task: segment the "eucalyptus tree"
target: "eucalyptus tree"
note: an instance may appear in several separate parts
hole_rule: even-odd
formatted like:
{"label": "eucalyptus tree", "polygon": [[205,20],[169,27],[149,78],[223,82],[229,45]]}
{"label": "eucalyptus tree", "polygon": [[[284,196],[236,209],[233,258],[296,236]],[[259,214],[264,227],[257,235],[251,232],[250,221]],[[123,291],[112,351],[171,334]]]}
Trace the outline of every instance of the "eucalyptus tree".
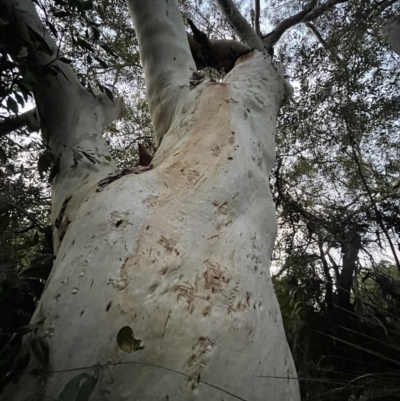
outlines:
{"label": "eucalyptus tree", "polygon": [[[367,397],[371,390],[383,391],[389,384],[377,372],[397,373],[393,367],[382,363],[389,354],[384,346],[379,346],[380,359],[370,353],[378,349],[371,342],[371,336],[385,343],[389,340],[378,332],[384,327],[390,331],[396,315],[386,322],[381,314],[365,316],[365,299],[362,295],[363,280],[368,275],[381,281],[382,271],[387,262],[398,270],[400,225],[399,171],[400,141],[398,126],[400,112],[398,90],[399,75],[398,58],[379,34],[380,23],[376,18],[378,3],[369,6],[364,2],[336,12],[300,28],[297,33],[305,39],[299,42],[287,40],[280,56],[287,63],[290,77],[298,83],[298,91],[278,121],[277,138],[278,159],[273,172],[273,192],[278,212],[278,242],[275,249],[275,262],[279,268],[275,281],[279,299],[282,303],[285,325],[300,377],[319,378],[319,382],[303,381],[305,399],[348,399],[350,395]],[[374,382],[352,381],[364,375],[374,375]],[[384,10],[383,19],[396,12],[395,8]],[[378,310],[379,303],[372,304],[369,298],[371,310]],[[376,320],[384,323],[378,327],[370,322]],[[313,33],[314,39],[306,36],[307,30]]]}
{"label": "eucalyptus tree", "polygon": [[[123,399],[198,399],[299,400],[299,393],[294,365],[283,330],[282,321],[268,270],[276,233],[276,217],[268,180],[275,158],[274,138],[277,112],[293,93],[282,69],[272,62],[273,47],[287,30],[297,24],[314,20],[344,1],[310,1],[282,20],[265,36],[260,31],[260,3],[256,1],[252,27],[229,0],[217,1],[222,13],[241,41],[209,38],[190,21],[192,35],[186,32],[181,14],[173,0],[161,1],[128,0],[146,83],[147,96],[157,150],[150,164],[118,170],[102,135],[103,128],[125,114],[126,105],[101,83],[100,90],[84,87],[36,13],[33,3],[21,0],[4,0],[1,4],[1,48],[19,69],[24,78],[20,86],[34,94],[37,118],[46,150],[46,166],[51,168],[53,242],[57,257],[51,274],[16,358],[12,348],[6,359],[9,369],[8,378],[14,381],[4,392],[9,400],[102,398]],[[69,1],[70,8],[79,9],[94,38],[99,35],[99,26],[85,19],[94,3]],[[228,74],[221,80],[209,80],[198,70],[212,67]],[[63,1],[56,1],[54,14],[60,18],[69,17]],[[75,44],[90,51],[90,43],[81,37]],[[51,20],[46,19],[48,28],[54,36]],[[110,56],[115,50],[101,46]],[[99,5],[107,13],[106,2]]]}

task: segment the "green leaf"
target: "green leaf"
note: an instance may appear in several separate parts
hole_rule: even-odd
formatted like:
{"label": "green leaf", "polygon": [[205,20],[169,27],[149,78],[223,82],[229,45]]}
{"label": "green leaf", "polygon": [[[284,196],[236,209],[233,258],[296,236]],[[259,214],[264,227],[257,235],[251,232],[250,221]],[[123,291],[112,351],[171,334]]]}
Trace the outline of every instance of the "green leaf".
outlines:
{"label": "green leaf", "polygon": [[61,159],[57,158],[54,163],[50,171],[49,178],[48,177],[48,182],[51,183],[52,181],[59,172],[60,170],[60,160]]}
{"label": "green leaf", "polygon": [[67,64],[71,64],[72,60],[66,58],[66,57],[63,56],[59,58],[59,62],[60,61]]}
{"label": "green leaf", "polygon": [[56,38],[58,38],[58,34],[56,29],[55,27],[50,21],[46,20],[46,24],[47,24],[50,30]]}
{"label": "green leaf", "polygon": [[54,16],[60,18],[62,18],[70,15],[71,14],[67,11],[58,11],[54,13]]}
{"label": "green leaf", "polygon": [[94,50],[91,44],[90,44],[86,41],[80,38],[77,38],[76,41],[79,46],[84,49],[86,49],[92,51]]}
{"label": "green leaf", "polygon": [[30,342],[29,338],[25,338],[25,340],[23,340],[23,344],[20,351],[11,368],[12,373],[21,374],[28,364],[30,359],[29,346]]}
{"label": "green leaf", "polygon": [[12,97],[8,97],[7,101],[7,105],[8,109],[15,113],[15,114],[19,114],[18,113],[19,108],[17,103]]}
{"label": "green leaf", "polygon": [[14,92],[14,95],[18,103],[21,107],[25,107],[25,102],[23,98],[18,92]]}
{"label": "green leaf", "polygon": [[111,101],[112,101],[113,103],[114,99],[112,92],[111,93],[110,89],[106,88],[103,89],[106,91],[106,94]]}
{"label": "green leaf", "polygon": [[124,326],[124,327],[120,329],[117,335],[117,343],[120,349],[125,352],[130,353],[144,348],[142,341],[134,338],[134,334],[132,329],[128,326]]}
{"label": "green leaf", "polygon": [[100,46],[108,53],[115,57],[118,57],[114,51],[106,44],[105,43],[101,43]]}
{"label": "green leaf", "polygon": [[29,237],[24,244],[30,247],[37,245],[39,241],[39,238],[38,231],[35,230]]}
{"label": "green leaf", "polygon": [[34,336],[31,341],[31,348],[34,355],[37,359],[43,366],[47,366],[49,359],[49,346],[47,340],[42,337],[38,336]]}
{"label": "green leaf", "polygon": [[100,38],[100,32],[96,27],[92,27],[93,34],[93,38],[96,40],[99,40]]}
{"label": "green leaf", "polygon": [[10,223],[11,219],[9,214],[7,213],[0,216],[0,235],[2,235],[8,227]]}
{"label": "green leaf", "polygon": [[33,260],[30,265],[19,274],[22,277],[32,279],[46,279],[49,275],[52,268],[54,259],[55,259],[55,255],[51,254],[45,254]]}
{"label": "green leaf", "polygon": [[95,164],[97,162],[96,158],[91,155],[88,153],[84,151],[82,151],[82,154],[93,164]]}
{"label": "green leaf", "polygon": [[63,69],[58,66],[59,65],[51,65],[50,68],[50,72],[51,74],[56,76],[60,73],[62,73],[64,77],[65,77],[68,82],[70,82],[67,76],[63,70]]}
{"label": "green leaf", "polygon": [[93,4],[92,0],[87,0],[89,1],[84,1],[79,4],[81,4],[79,8],[83,11],[87,11],[93,9]]}
{"label": "green leaf", "polygon": [[73,378],[66,384],[59,397],[58,401],[88,401],[93,392],[98,380],[93,376],[86,373],[83,373],[78,375]]}
{"label": "green leaf", "polygon": [[0,212],[3,213],[9,209],[9,206],[5,198],[4,197],[0,197]]}
{"label": "green leaf", "polygon": [[81,153],[82,152],[77,150],[73,148],[72,148],[73,164],[71,167],[76,167],[78,163],[78,161],[83,159],[83,157]]}
{"label": "green leaf", "polygon": [[0,355],[0,374],[3,378],[12,366],[15,360],[21,349],[21,340],[13,341],[15,337],[1,350]]}
{"label": "green leaf", "polygon": [[103,68],[108,68],[108,67],[107,63],[103,61],[100,57],[95,57],[95,58],[100,64]]}

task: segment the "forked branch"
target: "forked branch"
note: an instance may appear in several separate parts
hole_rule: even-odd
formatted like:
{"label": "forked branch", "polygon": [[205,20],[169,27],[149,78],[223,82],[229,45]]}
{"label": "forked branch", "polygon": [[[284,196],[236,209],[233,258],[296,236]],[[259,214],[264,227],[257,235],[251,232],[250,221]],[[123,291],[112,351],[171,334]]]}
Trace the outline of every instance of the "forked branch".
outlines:
{"label": "forked branch", "polygon": [[282,21],[275,27],[273,31],[263,37],[264,45],[267,49],[271,49],[279,40],[286,31],[292,27],[304,21],[304,18],[312,11],[316,4],[318,0],[311,0],[304,10]]}

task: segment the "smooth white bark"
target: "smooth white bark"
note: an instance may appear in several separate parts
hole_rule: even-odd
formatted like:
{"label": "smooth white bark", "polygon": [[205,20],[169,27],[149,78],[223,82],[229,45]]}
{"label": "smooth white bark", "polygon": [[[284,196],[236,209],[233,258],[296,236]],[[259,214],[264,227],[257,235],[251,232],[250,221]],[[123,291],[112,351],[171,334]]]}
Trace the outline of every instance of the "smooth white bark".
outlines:
{"label": "smooth white bark", "polygon": [[[104,93],[92,94],[79,83],[70,65],[57,59],[61,56],[57,46],[43,26],[36,12],[33,2],[20,0],[4,0],[2,3],[6,12],[2,17],[7,22],[14,25],[14,29],[18,29],[20,40],[16,41],[12,39],[1,44],[7,49],[14,60],[25,67],[25,85],[32,87],[37,105],[36,109],[40,124],[44,143],[50,150],[54,158],[54,167],[58,172],[52,182],[52,223],[56,222],[65,200],[73,194],[67,206],[70,222],[75,218],[74,213],[96,183],[106,175],[115,171],[115,165],[112,161],[102,134],[102,129],[114,119],[123,116],[125,106],[118,100],[111,102]],[[44,51],[40,42],[34,41],[29,29],[33,30],[47,42],[47,48],[53,52]],[[59,233],[55,230],[55,251],[57,252],[63,232]],[[56,76],[49,72],[45,73],[46,69],[57,68],[59,72]],[[96,159],[95,164],[86,157],[85,153]],[[75,162],[73,157],[80,159]]]}
{"label": "smooth white bark", "polygon": [[264,48],[262,41],[255,31],[241,14],[232,0],[216,0],[223,14],[227,20],[232,26],[242,41],[247,44],[250,48],[259,50],[263,52]]}
{"label": "smooth white bark", "polygon": [[[41,388],[38,381],[25,375],[21,391],[8,396],[10,400],[31,400],[33,390],[57,399],[66,382],[82,371],[67,370],[110,364],[95,392],[94,400],[101,399],[100,393],[106,391],[116,400],[217,400],[299,400],[297,381],[281,378],[297,376],[283,330],[281,316],[270,278],[269,266],[276,230],[275,212],[268,184],[268,176],[275,157],[274,131],[278,105],[284,95],[284,85],[266,55],[257,52],[244,57],[223,82],[200,85],[184,98],[156,157],[154,169],[139,175],[126,176],[104,188],[102,192],[93,192],[79,209],[65,236],[53,272],[34,318],[46,320],[40,332],[49,341],[51,370],[59,373],[46,377],[45,383]],[[117,346],[117,332],[124,326],[130,326],[136,338],[143,342],[145,348],[128,354]]]}
{"label": "smooth white bark", "polygon": [[174,1],[160,1],[151,3],[147,0],[126,0],[132,16],[140,49],[141,59],[146,80],[147,96],[154,129],[155,140],[157,147],[161,142],[162,138],[169,129],[178,103],[189,91],[189,81],[192,74],[196,69],[190,50],[181,14]]}
{"label": "smooth white bark", "polygon": [[[64,204],[63,221],[67,221],[54,267],[32,321],[44,321],[36,333],[47,340],[50,348],[48,368],[39,376],[28,374],[39,365],[33,358],[19,382],[6,390],[6,400],[58,399],[67,382],[81,373],[102,372],[91,399],[134,400],[257,400],[296,401],[300,399],[295,369],[285,336],[278,304],[272,287],[269,268],[276,232],[276,216],[267,178],[275,159],[275,121],[280,105],[287,94],[287,86],[281,74],[273,68],[269,56],[256,51],[240,58],[236,66],[221,83],[202,83],[190,92],[188,84],[193,63],[187,60],[188,45],[184,44],[176,7],[169,5],[151,8],[149,3],[139,0],[130,4],[139,38],[155,127],[162,142],[153,161],[154,168],[139,175],[126,175],[104,187],[99,193],[95,189],[101,172],[107,174],[108,165],[102,160],[100,164],[71,167],[70,148],[78,145],[84,148],[100,140],[101,125],[106,122],[103,102],[80,87],[72,87],[65,81],[57,80],[59,91],[37,95],[39,111],[47,107],[49,117],[42,120],[50,144],[61,152],[61,170],[54,183],[53,214],[59,217]],[[129,353],[118,347],[117,335],[126,325],[132,328],[135,338],[143,343],[145,348]],[[165,32],[164,51],[152,29]],[[184,56],[175,70],[171,66],[181,50]],[[140,20],[152,21],[151,15],[158,18],[151,29]],[[166,65],[156,61],[158,53]],[[171,19],[163,20],[167,10]],[[59,149],[56,141],[64,141]],[[55,97],[61,92],[65,99]]]}

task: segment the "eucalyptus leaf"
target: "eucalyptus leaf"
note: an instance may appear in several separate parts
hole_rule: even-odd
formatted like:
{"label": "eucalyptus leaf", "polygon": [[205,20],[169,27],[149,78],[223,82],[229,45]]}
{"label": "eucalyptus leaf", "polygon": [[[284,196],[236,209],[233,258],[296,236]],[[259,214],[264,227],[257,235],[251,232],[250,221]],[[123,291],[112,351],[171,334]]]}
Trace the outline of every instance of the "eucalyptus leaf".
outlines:
{"label": "eucalyptus leaf", "polygon": [[58,401],[88,401],[93,392],[98,380],[93,376],[86,373],[83,373],[78,375],[73,378],[66,384],[59,397]]}

